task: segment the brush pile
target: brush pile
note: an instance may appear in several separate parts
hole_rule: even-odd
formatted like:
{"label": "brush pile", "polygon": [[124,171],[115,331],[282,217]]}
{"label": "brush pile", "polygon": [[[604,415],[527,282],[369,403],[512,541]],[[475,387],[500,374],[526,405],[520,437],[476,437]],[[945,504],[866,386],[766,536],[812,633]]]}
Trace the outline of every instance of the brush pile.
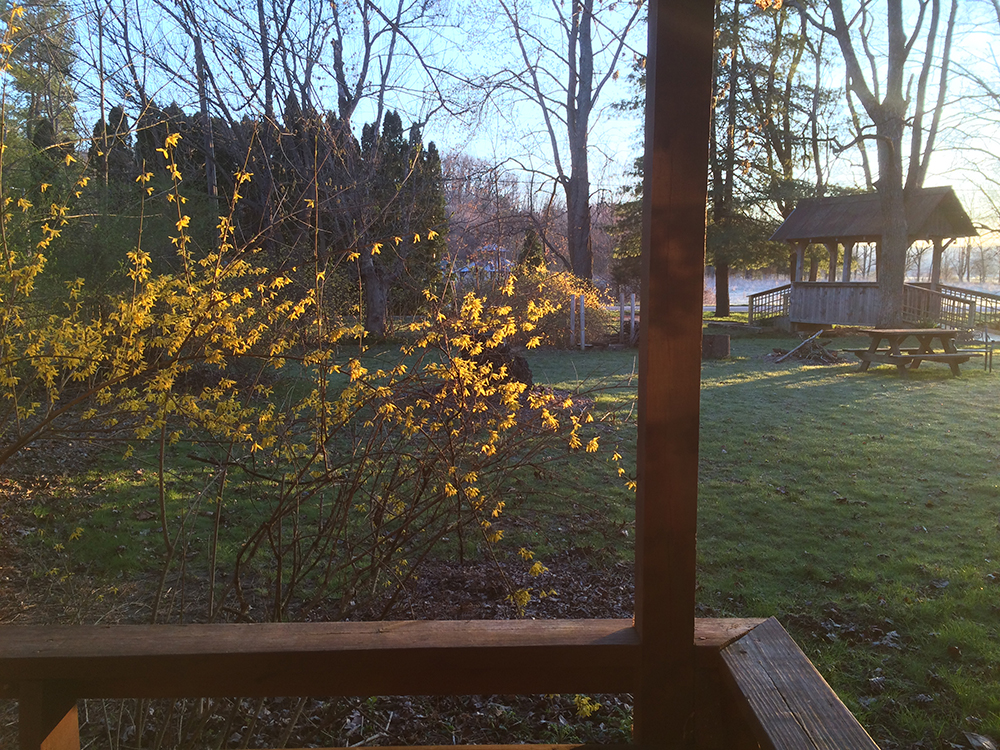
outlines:
{"label": "brush pile", "polygon": [[836,364],[840,362],[837,352],[825,348],[831,343],[831,339],[822,340],[818,338],[825,332],[821,330],[790,351],[775,347],[765,358],[776,363],[792,358],[804,363],[824,365]]}

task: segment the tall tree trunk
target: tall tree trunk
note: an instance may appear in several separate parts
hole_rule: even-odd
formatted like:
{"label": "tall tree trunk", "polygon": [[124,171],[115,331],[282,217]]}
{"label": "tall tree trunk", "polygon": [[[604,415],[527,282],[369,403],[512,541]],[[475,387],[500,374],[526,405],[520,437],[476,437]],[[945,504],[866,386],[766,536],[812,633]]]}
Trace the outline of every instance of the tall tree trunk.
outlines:
{"label": "tall tree trunk", "polygon": [[903,303],[903,286],[905,281],[906,256],[909,243],[903,185],[901,156],[899,152],[904,124],[905,105],[900,100],[898,109],[885,107],[890,110],[877,126],[879,141],[879,189],[882,224],[882,241],[878,250],[879,254],[877,271],[880,303],[877,321],[880,327],[897,327],[902,323]]}
{"label": "tall tree trunk", "polygon": [[364,252],[360,261],[360,272],[362,280],[364,309],[364,327],[367,334],[377,340],[381,340],[385,338],[388,332],[388,285],[374,264],[371,252]]}
{"label": "tall tree trunk", "polygon": [[206,65],[200,36],[194,36],[194,41],[196,64],[196,70],[199,98],[200,114],[204,130],[203,137],[203,146],[205,153],[206,189],[213,214],[213,221],[219,214],[216,161],[214,144],[213,127],[208,105],[206,81]]}
{"label": "tall tree trunk", "polygon": [[573,175],[566,183],[568,231],[568,247],[573,274],[583,279],[591,279],[593,275],[593,264],[590,243],[591,222],[589,200],[589,181],[586,176],[586,164],[584,160],[583,169],[583,176],[578,176],[575,169]]}
{"label": "tall tree trunk", "polygon": [[730,293],[729,289],[730,271],[729,265],[727,261],[717,261],[715,265],[715,277],[716,299],[715,312],[714,317],[727,317],[731,314]]}
{"label": "tall tree trunk", "polygon": [[593,0],[582,0],[574,8],[569,50],[569,78],[567,86],[567,131],[570,153],[570,176],[563,179],[567,198],[568,226],[568,249],[574,275],[584,279],[591,279],[593,265],[590,240],[590,188],[587,150],[589,122],[592,107],[594,68],[592,30]]}

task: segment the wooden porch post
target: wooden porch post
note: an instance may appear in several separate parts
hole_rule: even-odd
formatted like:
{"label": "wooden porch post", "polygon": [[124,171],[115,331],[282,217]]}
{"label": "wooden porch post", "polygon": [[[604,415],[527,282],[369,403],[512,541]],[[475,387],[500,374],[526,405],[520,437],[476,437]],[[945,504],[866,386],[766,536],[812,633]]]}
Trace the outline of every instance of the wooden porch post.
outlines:
{"label": "wooden porch post", "polygon": [[18,699],[18,714],[19,750],[80,750],[79,723],[76,697],[67,691],[62,690],[50,683],[34,682],[21,684]]}
{"label": "wooden porch post", "polygon": [[836,275],[837,263],[839,255],[839,242],[827,242],[825,245],[829,254],[829,264],[827,281],[832,282],[836,281]]}
{"label": "wooden porch post", "polygon": [[941,267],[943,252],[949,243],[945,243],[943,238],[934,238],[933,243],[931,272],[930,277],[930,307],[929,314],[932,320],[936,321],[940,319],[941,313],[941,298],[939,294]]}
{"label": "wooden porch post", "polygon": [[851,269],[853,261],[853,254],[854,242],[846,241],[843,243],[844,253],[842,277],[842,281],[846,283],[851,281]]}
{"label": "wooden porch post", "polygon": [[692,735],[695,704],[694,621],[696,512],[697,508],[700,371],[709,120],[711,106],[714,0],[654,0],[649,6],[647,78],[646,135],[641,304],[643,330],[640,343],[636,535],[636,579],[635,624],[642,648],[634,710],[635,741],[648,747],[681,748]]}

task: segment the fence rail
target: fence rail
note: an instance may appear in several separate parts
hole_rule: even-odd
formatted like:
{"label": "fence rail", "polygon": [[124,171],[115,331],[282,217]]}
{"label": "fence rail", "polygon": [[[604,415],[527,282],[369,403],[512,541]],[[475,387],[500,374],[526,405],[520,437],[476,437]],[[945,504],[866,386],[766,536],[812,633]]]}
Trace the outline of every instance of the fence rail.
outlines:
{"label": "fence rail", "polygon": [[748,323],[751,325],[770,318],[788,316],[791,283],[765,291],[754,294],[748,296]]}
{"label": "fence rail", "polygon": [[[955,322],[954,324],[961,327],[971,329],[986,327],[996,330],[1000,330],[1000,295],[946,285],[939,285],[940,294],[955,305],[965,305],[967,317],[964,322]],[[906,286],[914,286],[930,291],[926,283]],[[951,322],[947,320],[941,320],[946,323]]]}
{"label": "fence rail", "polygon": [[926,283],[904,285],[904,317],[910,322],[944,324],[971,330],[985,327],[1000,331],[1000,296],[984,292],[945,285],[939,285],[938,291],[932,291]]}

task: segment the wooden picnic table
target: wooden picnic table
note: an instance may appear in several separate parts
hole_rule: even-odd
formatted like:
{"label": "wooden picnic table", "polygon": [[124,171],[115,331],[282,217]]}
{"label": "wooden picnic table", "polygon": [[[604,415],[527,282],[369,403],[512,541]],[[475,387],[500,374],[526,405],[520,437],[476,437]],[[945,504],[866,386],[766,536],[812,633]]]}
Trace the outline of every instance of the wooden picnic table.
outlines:
{"label": "wooden picnic table", "polygon": [[[949,365],[954,376],[960,375],[959,365],[974,356],[980,356],[977,352],[960,351],[956,346],[957,329],[872,329],[865,332],[872,340],[868,349],[858,349],[846,350],[857,355],[861,361],[860,371],[866,371],[872,363],[895,365],[900,375],[905,377],[909,370],[917,369],[922,361],[942,362]],[[901,345],[910,337],[917,339],[918,346],[905,348]]]}

